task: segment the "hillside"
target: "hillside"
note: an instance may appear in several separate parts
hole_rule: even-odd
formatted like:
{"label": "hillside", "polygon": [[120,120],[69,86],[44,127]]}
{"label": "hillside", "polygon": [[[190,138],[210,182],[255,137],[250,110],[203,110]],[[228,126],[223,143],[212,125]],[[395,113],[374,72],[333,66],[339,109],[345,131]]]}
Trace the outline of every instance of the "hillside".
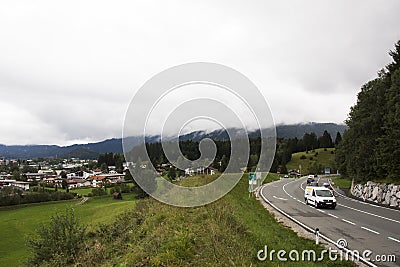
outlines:
{"label": "hillside", "polygon": [[[262,262],[257,259],[257,252],[266,245],[271,249],[299,250],[316,249],[318,254],[323,248],[315,245],[314,241],[300,237],[290,229],[275,221],[274,217],[254,197],[248,198],[248,183],[246,175],[232,191],[218,201],[205,206],[194,208],[183,208],[170,206],[159,202],[151,198],[138,200],[132,203],[110,200],[109,197],[91,200],[84,204],[76,207],[76,215],[84,221],[90,228],[86,236],[86,248],[82,248],[77,258],[78,262],[91,263],[87,266],[266,266],[282,266],[282,262],[276,259],[272,262]],[[0,215],[10,221],[16,222],[14,227],[21,227],[17,220],[22,220],[23,224],[31,229],[37,227],[39,221],[43,221],[43,212],[46,208],[49,217],[55,209],[50,205],[34,206],[16,210],[0,210]],[[114,206],[111,210],[118,208],[119,216],[112,218],[108,215],[105,224],[99,224],[98,214],[95,210],[103,212]],[[183,185],[190,186],[194,184],[198,185],[200,180],[203,184],[211,181],[216,177],[206,176],[199,176],[184,180]],[[307,262],[307,266],[353,266],[352,262],[330,262],[326,260],[321,262]],[[23,251],[19,250],[19,258],[7,257],[7,264],[3,266],[15,265],[22,260]],[[13,242],[22,245],[23,241],[20,235],[13,236],[10,230],[8,238],[13,238]],[[40,220],[35,216],[22,216],[22,214],[36,213],[38,209],[42,211]],[[286,262],[284,266],[304,266],[304,262]],[[269,174],[267,181],[277,179],[277,175]],[[53,204],[59,209],[67,204]],[[50,265],[61,265],[56,259]],[[90,213],[83,212],[86,206],[90,208]],[[1,240],[7,242],[4,238],[4,233],[0,233]],[[97,219],[93,223],[90,218]]]}
{"label": "hillside", "polygon": [[[332,172],[336,173],[335,156],[335,148],[328,148],[326,152],[323,148],[319,148],[321,149],[316,149],[307,153],[305,152],[300,152],[292,154],[292,158],[290,162],[287,163],[286,168],[289,170],[293,169],[294,170],[298,170],[301,164],[301,174],[307,174],[311,173],[314,174],[319,174],[324,171],[325,167],[330,167]],[[302,156],[307,158],[301,159]],[[316,169],[320,170],[317,173]]]}
{"label": "hillside", "polygon": [[[52,158],[50,157],[69,158],[74,157],[84,159],[96,158],[101,153],[113,152],[114,153],[123,153],[122,138],[114,138],[105,140],[100,142],[84,144],[77,144],[69,146],[45,145],[14,145],[8,146],[0,144],[0,157],[25,159],[32,158]],[[276,126],[277,138],[301,138],[305,133],[314,132],[320,137],[325,129],[334,137],[338,131],[342,133],[346,129],[345,125],[330,123],[303,123],[305,124],[280,125]],[[178,138],[182,141],[188,140],[199,141],[205,138],[209,138],[213,140],[227,140],[228,136],[227,132],[223,130],[217,130],[209,133],[202,131],[197,131],[182,135]],[[124,141],[128,148],[132,148],[140,143],[144,137],[136,136],[126,137]],[[160,136],[146,136],[146,142],[150,143],[159,142]],[[234,134],[233,138],[237,138],[243,136],[243,131],[239,129],[231,129]],[[248,136],[253,137],[259,136],[259,132],[251,132]],[[263,133],[269,134],[270,129],[264,129]]]}

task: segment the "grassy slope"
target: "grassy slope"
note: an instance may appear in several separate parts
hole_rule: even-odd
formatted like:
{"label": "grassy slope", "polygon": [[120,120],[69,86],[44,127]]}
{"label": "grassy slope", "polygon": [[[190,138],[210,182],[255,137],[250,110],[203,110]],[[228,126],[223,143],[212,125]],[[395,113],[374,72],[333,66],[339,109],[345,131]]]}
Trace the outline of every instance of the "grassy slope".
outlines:
{"label": "grassy slope", "polygon": [[55,211],[62,211],[68,206],[73,206],[76,214],[84,224],[91,228],[96,228],[98,223],[110,223],[114,220],[116,215],[134,206],[134,194],[123,194],[124,199],[120,201],[114,200],[109,196],[105,197],[92,198],[82,205],[76,205],[79,201],[75,200],[58,203],[45,203],[30,205],[18,208],[13,206],[11,209],[0,209],[0,266],[15,266],[23,263],[26,259],[27,253],[27,249],[25,245],[25,239],[26,235],[32,234],[39,224],[49,220],[49,216],[55,213]]}
{"label": "grassy slope", "polygon": [[[194,208],[182,208],[169,206],[149,198],[139,202],[136,208],[118,219],[106,234],[94,234],[91,247],[97,247],[101,248],[82,255],[81,262],[91,261],[93,265],[116,266],[259,266],[354,266],[350,262],[278,262],[259,262],[256,256],[258,251],[268,245],[269,249],[284,249],[288,252],[292,249],[300,250],[313,248],[320,251],[313,241],[302,238],[291,230],[276,222],[273,216],[255,198],[248,195],[248,181],[247,176],[242,178],[236,187],[228,194],[219,200],[206,206]],[[184,180],[183,185],[199,185],[199,180],[194,177]],[[266,180],[274,180],[279,176],[271,176]]]}
{"label": "grassy slope", "polygon": [[344,178],[343,177],[339,175],[332,178],[333,183],[334,181],[335,186],[341,189],[350,189],[352,180]]}
{"label": "grassy slope", "polygon": [[[321,149],[315,149],[315,152],[309,151],[308,153],[304,152],[300,152],[292,154],[292,158],[291,160],[286,166],[289,171],[291,169],[298,170],[300,164],[302,167],[302,174],[308,174],[308,168],[311,163],[316,162],[323,165],[323,167],[331,167],[332,170],[335,160],[335,155],[330,153],[336,149],[332,148],[328,148],[325,152],[323,148],[319,148]],[[304,159],[300,159],[300,158],[303,154],[304,155],[308,158]],[[319,155],[315,156],[315,154],[317,151]],[[314,160],[310,160],[310,157],[314,158],[312,159]]]}
{"label": "grassy slope", "polygon": [[[0,210],[0,226],[2,230],[0,236],[0,266],[15,266],[26,257],[25,235],[30,234],[39,223],[47,221],[50,214],[57,210],[62,210],[68,205],[74,205],[76,214],[84,223],[89,225],[88,251],[82,252],[78,261],[84,262],[89,266],[134,266],[141,263],[147,266],[226,266],[230,265],[245,266],[305,266],[349,266],[349,263],[313,262],[274,262],[269,264],[257,260],[256,253],[266,245],[271,249],[299,249],[297,250],[316,248],[314,242],[297,236],[293,231],[276,222],[271,214],[253,197],[249,198],[247,174],[231,192],[221,199],[206,206],[194,208],[182,208],[166,205],[151,198],[134,202],[125,194],[124,201],[115,201],[108,197],[90,199],[83,205],[75,206],[76,201],[60,203],[33,205],[28,207],[11,210]],[[215,177],[194,177],[183,181],[183,185],[192,186],[210,182]],[[278,180],[279,175],[269,175],[266,181]],[[106,227],[99,225],[106,222]]]}

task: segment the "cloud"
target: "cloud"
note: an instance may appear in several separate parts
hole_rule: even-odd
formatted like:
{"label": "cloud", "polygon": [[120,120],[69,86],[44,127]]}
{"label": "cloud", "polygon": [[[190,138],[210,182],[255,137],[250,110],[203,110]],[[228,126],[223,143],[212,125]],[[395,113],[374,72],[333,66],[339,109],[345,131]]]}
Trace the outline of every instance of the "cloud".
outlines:
{"label": "cloud", "polygon": [[220,63],[234,68],[246,75],[257,85],[269,102],[277,123],[287,123],[307,121],[322,121],[343,122],[362,84],[375,77],[377,71],[391,61],[387,53],[400,37],[398,30],[400,2],[396,0],[378,1],[264,1],[254,1],[250,4],[243,1],[84,1],[42,1],[1,1],[0,6],[0,98],[3,123],[7,129],[0,134],[0,143],[10,144],[45,143],[68,144],[72,142],[95,141],[121,135],[124,116],[131,97],[143,83],[157,73],[172,66],[188,62],[205,61]]}

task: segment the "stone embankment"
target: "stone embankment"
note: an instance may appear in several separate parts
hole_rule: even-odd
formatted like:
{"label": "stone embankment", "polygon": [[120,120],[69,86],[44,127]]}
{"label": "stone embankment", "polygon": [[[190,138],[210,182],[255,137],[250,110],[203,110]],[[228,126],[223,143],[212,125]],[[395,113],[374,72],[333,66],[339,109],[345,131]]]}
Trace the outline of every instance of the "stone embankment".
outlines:
{"label": "stone embankment", "polygon": [[369,201],[381,204],[390,206],[400,208],[400,185],[388,184],[382,184],[369,181],[365,184],[358,184],[354,185],[351,191],[352,195],[365,201]]}

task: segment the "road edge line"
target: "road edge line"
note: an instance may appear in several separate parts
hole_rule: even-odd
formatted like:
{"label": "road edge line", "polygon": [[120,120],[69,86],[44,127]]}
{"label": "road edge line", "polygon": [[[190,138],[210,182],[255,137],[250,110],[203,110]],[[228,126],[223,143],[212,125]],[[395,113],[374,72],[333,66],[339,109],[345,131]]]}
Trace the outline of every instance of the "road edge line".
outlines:
{"label": "road edge line", "polygon": [[[302,227],[306,230],[312,233],[315,233],[315,230],[303,223],[294,218],[270,202],[262,193],[262,190],[269,184],[265,184],[259,188],[259,196],[267,203],[276,210],[289,219]],[[328,237],[322,234],[319,234],[319,237],[323,238],[326,241],[332,244],[338,248],[338,249],[343,250],[347,253],[349,253],[353,256],[352,259],[355,259],[354,252],[344,247],[338,246],[338,244],[334,241]],[[365,264],[372,267],[376,267],[378,266],[368,261],[362,257],[358,257],[358,261],[359,260]]]}

